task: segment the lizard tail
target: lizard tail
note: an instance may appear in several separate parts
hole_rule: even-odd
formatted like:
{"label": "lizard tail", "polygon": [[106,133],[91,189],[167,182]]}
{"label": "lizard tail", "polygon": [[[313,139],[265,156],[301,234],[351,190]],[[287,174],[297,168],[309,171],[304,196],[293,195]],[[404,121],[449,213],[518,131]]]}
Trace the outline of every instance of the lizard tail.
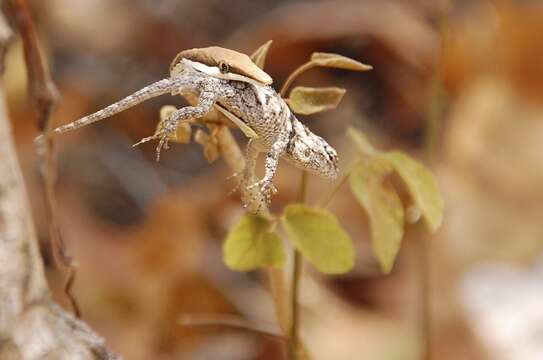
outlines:
{"label": "lizard tail", "polygon": [[143,88],[115,103],[101,110],[65,125],[56,128],[51,131],[57,134],[74,130],[109,117],[151,98],[170,92],[176,87],[176,82],[170,79],[166,78],[151,84]]}

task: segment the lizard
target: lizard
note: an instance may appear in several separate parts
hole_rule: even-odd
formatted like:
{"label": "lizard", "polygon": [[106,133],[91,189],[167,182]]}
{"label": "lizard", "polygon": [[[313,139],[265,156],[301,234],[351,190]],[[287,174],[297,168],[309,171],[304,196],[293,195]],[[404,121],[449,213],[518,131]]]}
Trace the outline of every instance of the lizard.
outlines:
{"label": "lizard", "polygon": [[[170,76],[146,86],[115,103],[80,119],[52,130],[55,135],[77,129],[116,114],[151,98],[168,93],[172,95],[195,95],[199,99],[196,105],[183,107],[173,112],[164,122],[160,132],[139,142],[139,144],[156,138],[159,142],[156,148],[158,162],[162,148],[168,149],[168,139],[175,134],[179,122],[204,117],[211,109],[216,108],[236,124],[249,138],[246,153],[246,164],[243,176],[245,192],[256,187],[268,202],[275,189],[272,183],[281,157],[300,169],[334,180],[338,174],[338,158],[336,150],[321,137],[315,134],[297,119],[285,101],[272,87],[272,78],[255,64],[247,55],[236,51],[216,46],[181,51],[172,62],[170,68]],[[256,162],[260,152],[266,153],[264,176],[259,181],[255,174]]]}

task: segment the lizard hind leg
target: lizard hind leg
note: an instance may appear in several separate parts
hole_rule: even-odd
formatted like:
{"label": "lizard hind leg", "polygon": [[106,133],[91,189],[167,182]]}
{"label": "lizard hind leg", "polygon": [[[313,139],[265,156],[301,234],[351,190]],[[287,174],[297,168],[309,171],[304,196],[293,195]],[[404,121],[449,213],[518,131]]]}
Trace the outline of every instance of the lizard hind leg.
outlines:
{"label": "lizard hind leg", "polygon": [[[276,172],[279,160],[280,155],[285,151],[286,145],[286,141],[278,141],[273,144],[270,150],[267,154],[265,162],[265,173],[262,179],[252,183],[251,185],[247,186],[247,191],[258,190],[261,195],[265,200],[268,205],[271,200],[271,195],[277,193],[277,190],[274,186],[272,182]],[[254,175],[254,169],[253,172]]]}
{"label": "lizard hind leg", "polygon": [[249,207],[249,211],[259,212],[263,206],[270,205],[271,199],[271,195],[277,193],[277,189],[273,185],[272,181],[276,171],[279,157],[284,150],[286,143],[280,142],[276,142],[267,154],[265,162],[265,173],[262,179],[259,180],[255,172],[256,161],[258,154],[258,150],[254,140],[250,140],[247,150],[247,156],[246,167],[244,173],[244,179],[242,197],[245,207]]}

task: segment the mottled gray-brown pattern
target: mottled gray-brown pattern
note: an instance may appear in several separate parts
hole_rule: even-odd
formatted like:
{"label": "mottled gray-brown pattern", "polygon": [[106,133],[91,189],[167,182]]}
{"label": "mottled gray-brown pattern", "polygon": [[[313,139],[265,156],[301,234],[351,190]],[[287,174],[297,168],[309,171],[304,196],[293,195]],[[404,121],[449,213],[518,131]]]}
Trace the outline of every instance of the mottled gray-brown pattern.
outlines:
{"label": "mottled gray-brown pattern", "polygon": [[[338,161],[336,152],[325,140],[314,134],[296,119],[283,99],[272,87],[249,78],[245,81],[228,79],[228,74],[220,74],[211,67],[208,74],[197,68],[192,61],[181,61],[171,69],[171,77],[147,86],[131,95],[97,112],[53,130],[57,133],[73,130],[104,118],[111,116],[150,98],[167,93],[174,95],[190,93],[197,96],[199,100],[197,105],[184,107],[172,113],[165,122],[161,133],[154,137],[160,139],[157,149],[157,159],[162,148],[167,148],[169,135],[174,133],[180,121],[204,117],[217,103],[236,116],[256,133],[258,138],[249,140],[247,152],[247,165],[244,173],[242,191],[247,191],[257,186],[267,200],[273,189],[272,182],[281,156],[301,169],[312,172],[324,177],[336,178],[338,170]],[[255,182],[255,165],[259,152],[266,152],[264,178]]]}

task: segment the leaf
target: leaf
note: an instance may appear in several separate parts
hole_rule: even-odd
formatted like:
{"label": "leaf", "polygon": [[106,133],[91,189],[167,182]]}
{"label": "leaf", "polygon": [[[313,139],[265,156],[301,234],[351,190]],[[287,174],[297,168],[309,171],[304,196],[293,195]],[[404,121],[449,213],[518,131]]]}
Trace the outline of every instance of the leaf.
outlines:
{"label": "leaf", "polygon": [[355,60],[338,54],[332,53],[314,52],[311,57],[311,62],[319,66],[335,68],[356,71],[368,71],[373,69],[373,66],[367,65]]}
{"label": "leaf", "polygon": [[218,159],[220,155],[218,144],[215,138],[212,137],[204,131],[198,128],[195,135],[195,142],[203,146],[203,150],[204,156],[208,162],[208,163],[212,163]]}
{"label": "leaf", "polygon": [[385,273],[390,272],[399,251],[404,232],[404,212],[401,200],[394,188],[384,179],[395,170],[386,160],[375,157],[359,163],[352,171],[349,179],[351,189],[360,204],[368,215],[370,226],[373,251]]}
{"label": "leaf", "polygon": [[286,258],[285,251],[281,240],[275,232],[270,231],[272,224],[268,219],[262,216],[254,214],[247,214],[241,218],[228,235],[223,245],[223,259],[227,266],[231,269],[239,271],[247,271],[270,266],[279,267],[284,265]]}
{"label": "leaf", "polygon": [[267,54],[272,43],[271,39],[257,49],[250,57],[253,62],[259,67],[262,69],[264,69]]}
{"label": "leaf", "polygon": [[376,154],[378,152],[371,144],[365,134],[358,130],[351,127],[347,131],[347,135],[353,142],[359,152],[364,156],[368,156]]}
{"label": "leaf", "polygon": [[414,202],[421,212],[422,217],[428,226],[431,232],[435,232],[442,223],[444,203],[437,182],[432,174],[423,164],[400,152],[391,152],[380,155],[391,164],[404,182]]}
{"label": "leaf", "polygon": [[336,218],[333,214],[323,209],[312,208],[301,204],[293,204],[286,207],[281,218],[282,223],[293,244],[304,256],[307,260],[321,272],[329,274],[335,274],[344,273],[350,270],[354,265],[355,255],[351,238],[343,229]]}
{"label": "leaf", "polygon": [[290,92],[290,96],[287,102],[294,113],[305,115],[308,115],[336,108],[346,91],[345,89],[334,87],[319,88],[303,87],[296,87]]}

